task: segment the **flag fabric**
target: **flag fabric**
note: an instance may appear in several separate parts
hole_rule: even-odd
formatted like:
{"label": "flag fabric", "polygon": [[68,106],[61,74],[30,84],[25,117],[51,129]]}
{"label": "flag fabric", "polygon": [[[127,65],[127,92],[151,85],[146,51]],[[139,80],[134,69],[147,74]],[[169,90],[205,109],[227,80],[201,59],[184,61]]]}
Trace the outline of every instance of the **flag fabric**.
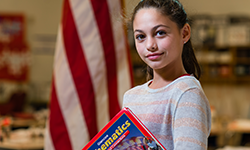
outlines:
{"label": "flag fabric", "polygon": [[124,28],[124,23],[121,16],[122,4],[122,0],[64,0],[63,4],[62,19],[59,27],[55,55],[53,71],[52,88],[50,104],[50,111],[45,134],[45,150],[78,150],[83,148],[94,135],[103,128],[115,114],[119,112],[121,108],[123,95],[125,91],[132,87],[132,74],[127,41]]}

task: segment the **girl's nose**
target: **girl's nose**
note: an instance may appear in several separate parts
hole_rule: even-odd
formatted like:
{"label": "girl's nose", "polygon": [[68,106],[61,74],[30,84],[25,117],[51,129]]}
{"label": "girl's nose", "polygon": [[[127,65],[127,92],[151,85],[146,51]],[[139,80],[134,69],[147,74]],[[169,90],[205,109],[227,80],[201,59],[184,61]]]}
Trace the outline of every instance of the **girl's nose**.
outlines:
{"label": "girl's nose", "polygon": [[147,41],[147,46],[146,44],[147,50],[152,51],[156,51],[157,50],[157,46],[156,41],[152,38],[148,38]]}

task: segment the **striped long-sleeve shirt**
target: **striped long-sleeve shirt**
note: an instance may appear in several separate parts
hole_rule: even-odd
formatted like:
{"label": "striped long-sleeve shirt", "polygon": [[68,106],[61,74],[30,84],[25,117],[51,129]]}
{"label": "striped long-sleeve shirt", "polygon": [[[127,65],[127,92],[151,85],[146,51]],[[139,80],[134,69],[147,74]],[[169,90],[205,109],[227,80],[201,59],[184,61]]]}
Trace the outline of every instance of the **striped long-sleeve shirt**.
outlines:
{"label": "striped long-sleeve shirt", "polygon": [[135,87],[126,92],[124,96],[123,107],[127,107],[131,109],[140,119],[145,125],[155,136],[163,145],[167,150],[202,150],[207,149],[207,142],[211,127],[211,117],[210,106],[208,101],[205,95],[199,82],[195,77],[191,76],[184,76],[177,79],[166,86],[162,88],[156,89],[151,89],[147,86],[151,81],[141,85]]}

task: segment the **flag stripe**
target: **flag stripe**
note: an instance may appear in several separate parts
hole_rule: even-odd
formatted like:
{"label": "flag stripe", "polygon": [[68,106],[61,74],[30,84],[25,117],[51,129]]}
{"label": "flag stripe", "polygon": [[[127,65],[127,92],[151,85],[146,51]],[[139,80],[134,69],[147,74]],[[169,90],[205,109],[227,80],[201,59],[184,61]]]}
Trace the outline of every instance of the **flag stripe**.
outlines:
{"label": "flag stripe", "polygon": [[[50,107],[53,108],[53,111],[50,112],[50,131],[52,139],[52,140],[54,144],[55,149],[63,149],[72,150],[72,148],[68,133],[64,131],[68,131],[67,130],[62,114],[61,109],[59,105],[56,93],[55,85],[53,81],[54,81],[53,79],[52,84],[52,93],[51,98],[54,100],[50,102]],[[64,143],[66,144],[61,144],[59,143]]]}
{"label": "flag stripe", "polygon": [[[63,115],[66,126],[68,130],[67,131],[69,135],[72,145],[73,149],[81,149],[82,145],[82,140],[89,140],[89,135],[87,129],[87,125],[86,125],[80,102],[73,79],[71,73],[67,59],[63,42],[62,28],[60,25],[57,40],[57,44],[56,46],[57,50],[55,56],[54,74],[54,78],[58,102],[62,111],[62,115]],[[84,135],[86,136],[81,136]]]}
{"label": "flag stripe", "polygon": [[115,43],[116,56],[118,80],[118,95],[120,107],[122,107],[122,103],[124,92],[124,91],[128,90],[128,87],[132,87],[133,83],[132,67],[130,60],[129,47],[126,38],[125,29],[124,31],[125,24],[122,17],[122,2],[119,0],[108,0],[109,11],[111,15],[112,24],[113,28],[113,35]]}
{"label": "flag stripe", "polygon": [[50,150],[55,150],[54,145],[51,138],[51,134],[49,130],[50,128],[49,123],[50,125],[50,121],[48,119],[46,125],[46,126],[44,134],[45,134],[44,143],[44,149],[47,150],[45,149]]}
{"label": "flag stripe", "polygon": [[[85,119],[89,133],[90,138],[91,138],[96,134],[98,130],[97,127],[96,116],[95,97],[91,79],[83,52],[79,39],[75,24],[74,19],[71,12],[69,0],[65,0],[63,19],[63,33],[65,48],[69,64],[74,82],[81,104],[82,109]],[[72,40],[71,37],[74,37],[74,42],[66,42]]]}
{"label": "flag stripe", "polygon": [[98,27],[96,23],[94,13],[92,9],[92,5],[89,0],[85,0],[78,4],[76,0],[71,0],[72,13],[74,14],[75,21],[78,32],[79,37],[81,41],[81,45],[82,45],[88,67],[93,85],[95,94],[96,107],[97,115],[97,123],[99,131],[106,124],[110,120],[108,106],[108,90],[105,62],[104,53]]}
{"label": "flag stripe", "polygon": [[109,104],[109,109],[110,119],[114,116],[120,111],[120,107],[118,102],[117,89],[117,75],[116,60],[114,44],[112,33],[111,20],[110,21],[109,10],[108,5],[106,0],[101,0],[103,1],[97,0],[91,0],[93,9],[95,14],[96,21],[98,25],[99,29],[99,31],[102,41],[105,56],[105,60],[106,64],[108,86]]}

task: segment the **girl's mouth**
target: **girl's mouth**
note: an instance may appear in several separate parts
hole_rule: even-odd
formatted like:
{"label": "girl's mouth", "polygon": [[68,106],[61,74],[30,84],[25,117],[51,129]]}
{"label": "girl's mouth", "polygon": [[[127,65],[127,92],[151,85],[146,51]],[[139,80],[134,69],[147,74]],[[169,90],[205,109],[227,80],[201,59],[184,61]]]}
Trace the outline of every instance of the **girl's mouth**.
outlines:
{"label": "girl's mouth", "polygon": [[150,60],[155,60],[159,58],[163,53],[152,53],[154,54],[149,54],[145,56]]}

